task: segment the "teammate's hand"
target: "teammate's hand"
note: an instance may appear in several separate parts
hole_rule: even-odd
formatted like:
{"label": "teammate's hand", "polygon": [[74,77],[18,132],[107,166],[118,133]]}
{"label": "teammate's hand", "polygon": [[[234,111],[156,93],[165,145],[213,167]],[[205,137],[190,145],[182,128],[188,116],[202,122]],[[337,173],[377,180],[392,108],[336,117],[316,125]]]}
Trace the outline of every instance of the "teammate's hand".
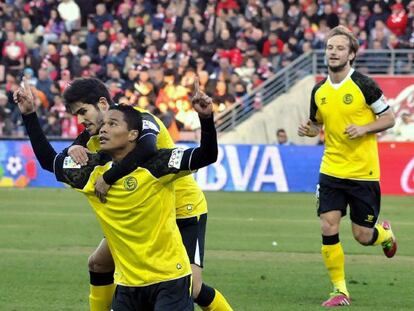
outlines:
{"label": "teammate's hand", "polygon": [[213,102],[212,98],[207,95],[202,91],[200,90],[199,85],[199,79],[197,76],[194,81],[194,95],[191,100],[193,106],[195,110],[198,114],[200,118],[206,118],[211,117],[213,108]]}
{"label": "teammate's hand", "polygon": [[24,76],[23,78],[23,85],[21,86],[14,92],[13,97],[15,103],[17,103],[19,109],[22,114],[25,115],[35,112],[35,96],[26,78]]}
{"label": "teammate's hand", "polygon": [[99,176],[96,181],[94,185],[95,187],[95,194],[99,199],[102,203],[106,203],[106,195],[109,190],[111,186],[106,183],[103,177],[104,176]]}
{"label": "teammate's hand", "polygon": [[344,134],[347,134],[350,139],[355,139],[363,136],[367,134],[367,130],[366,127],[352,124],[348,126],[347,126],[345,130]]}
{"label": "teammate's hand", "polygon": [[319,133],[319,127],[314,124],[313,123],[311,120],[306,121],[308,122],[299,125],[298,130],[298,135],[302,137],[304,136],[313,137],[317,136]]}
{"label": "teammate's hand", "polygon": [[76,163],[82,165],[80,166],[84,166],[87,165],[88,161],[88,153],[91,153],[88,149],[82,146],[78,145],[72,145],[68,150],[68,154]]}

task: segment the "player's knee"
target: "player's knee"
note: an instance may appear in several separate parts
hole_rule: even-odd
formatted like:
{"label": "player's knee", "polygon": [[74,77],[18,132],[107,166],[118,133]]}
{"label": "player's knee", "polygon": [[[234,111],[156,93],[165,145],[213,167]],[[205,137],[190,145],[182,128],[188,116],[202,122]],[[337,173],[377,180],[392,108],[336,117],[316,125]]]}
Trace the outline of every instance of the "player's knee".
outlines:
{"label": "player's knee", "polygon": [[326,236],[330,236],[338,233],[339,231],[339,225],[335,223],[326,220],[321,222],[321,230],[323,235]]}
{"label": "player's knee", "polygon": [[370,245],[370,243],[372,239],[372,233],[368,231],[357,231],[353,233],[355,240],[359,242],[360,244],[365,245]]}
{"label": "player's knee", "polygon": [[109,272],[114,270],[114,265],[111,264],[107,262],[107,261],[100,257],[95,254],[92,254],[88,259],[88,265],[89,271],[97,273],[104,273]]}

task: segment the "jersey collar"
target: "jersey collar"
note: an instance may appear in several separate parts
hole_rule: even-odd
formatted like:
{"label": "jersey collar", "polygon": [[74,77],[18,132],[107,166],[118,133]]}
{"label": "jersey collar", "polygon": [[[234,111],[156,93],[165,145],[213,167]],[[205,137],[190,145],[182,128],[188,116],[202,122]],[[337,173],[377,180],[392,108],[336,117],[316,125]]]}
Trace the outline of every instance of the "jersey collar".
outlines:
{"label": "jersey collar", "polygon": [[338,89],[342,86],[342,84],[346,82],[350,77],[353,73],[355,71],[354,68],[351,68],[348,73],[346,77],[339,83],[333,83],[331,80],[329,74],[327,79],[330,84],[333,88],[337,90]]}

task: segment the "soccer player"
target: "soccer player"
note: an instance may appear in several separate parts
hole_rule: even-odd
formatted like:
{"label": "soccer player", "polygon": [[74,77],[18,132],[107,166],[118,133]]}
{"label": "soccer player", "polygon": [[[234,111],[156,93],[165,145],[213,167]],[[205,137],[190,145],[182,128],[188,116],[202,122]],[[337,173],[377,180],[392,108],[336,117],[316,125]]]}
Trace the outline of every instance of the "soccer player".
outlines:
{"label": "soccer player", "polygon": [[[180,230],[191,264],[193,275],[193,297],[196,303],[204,310],[228,311],[232,309],[227,301],[219,291],[203,283],[202,278],[202,273],[204,254],[204,246],[207,216],[207,203],[204,195],[192,176],[186,176],[175,181],[176,203],[176,212],[177,224]],[[97,134],[101,125],[103,113],[107,110],[112,101],[106,87],[100,80],[89,78],[87,79],[77,79],[65,90],[64,98],[69,111],[78,116],[78,122],[83,123],[86,129],[75,141],[68,150],[68,154],[78,163],[85,164],[88,152],[100,150],[99,142]],[[143,124],[139,147],[117,166],[113,167],[97,179],[95,187],[97,196],[104,201],[105,194],[111,184],[125,175],[124,160],[145,159],[152,155],[159,148],[173,148],[174,144],[167,130],[161,121],[149,113],[142,112]],[[91,311],[109,310],[114,290],[113,277],[114,263],[106,241],[104,238],[90,257],[88,263],[90,274],[90,307]]]}
{"label": "soccer player", "polygon": [[34,97],[27,85],[15,92],[15,100],[18,104],[36,156],[44,169],[54,172],[58,180],[69,184],[86,195],[99,220],[115,263],[115,281],[118,285],[112,304],[112,310],[118,311],[129,310],[193,310],[190,283],[191,267],[175,220],[174,189],[172,181],[183,173],[187,174],[194,170],[214,162],[217,157],[217,141],[212,114],[212,100],[206,96],[197,96],[193,101],[196,110],[199,114],[202,127],[201,147],[184,150],[176,149],[162,149],[145,162],[137,161],[135,170],[112,185],[104,205],[95,195],[94,184],[97,177],[119,162],[136,147],[142,125],[141,114],[130,106],[113,106],[105,113],[99,133],[99,139],[102,151],[111,156],[112,162],[102,153],[89,154],[86,166],[77,165],[66,153],[57,154],[50,145],[41,130],[34,108]]}
{"label": "soccer player", "polygon": [[310,119],[298,128],[299,136],[317,137],[322,124],[325,130],[325,148],[320,169],[319,183],[317,187],[318,213],[321,221],[322,241],[322,256],[334,288],[329,298],[322,305],[328,307],[350,305],[350,296],[346,285],[344,267],[344,253],[339,237],[340,217],[345,216],[349,204],[354,238],[362,245],[381,245],[386,256],[390,258],[395,255],[398,246],[389,221],[377,222],[380,210],[380,171],[376,137],[376,133],[386,130],[394,125],[394,115],[377,84],[370,78],[358,72],[351,67],[357,54],[358,42],[352,33],[343,26],[338,26],[331,30],[327,38],[325,53],[328,69],[328,77],[315,85],[312,91],[310,106]]}

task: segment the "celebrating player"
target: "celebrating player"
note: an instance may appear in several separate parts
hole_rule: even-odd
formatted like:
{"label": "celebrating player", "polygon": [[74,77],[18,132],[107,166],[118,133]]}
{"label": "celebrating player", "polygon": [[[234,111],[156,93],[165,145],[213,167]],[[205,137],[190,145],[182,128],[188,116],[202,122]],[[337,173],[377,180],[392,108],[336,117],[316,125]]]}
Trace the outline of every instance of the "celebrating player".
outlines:
{"label": "celebrating player", "polygon": [[[193,290],[192,294],[195,301],[202,309],[207,310],[228,311],[232,309],[221,293],[217,290],[203,283],[202,278],[206,224],[207,220],[207,203],[204,195],[192,176],[186,176],[175,181],[175,187],[176,197],[175,201],[177,222],[189,257],[193,273]],[[87,129],[75,141],[68,150],[68,154],[78,163],[84,164],[90,151],[96,152],[100,148],[97,134],[101,125],[103,113],[107,110],[112,101],[106,87],[100,80],[92,78],[82,79],[75,79],[70,86],[65,90],[64,97],[68,109],[74,114],[78,116],[78,122],[83,123]],[[105,172],[102,177],[98,178],[95,186],[97,195],[103,200],[109,186],[128,172],[129,162],[138,159],[146,159],[156,152],[157,148],[173,148],[174,144],[167,130],[161,121],[150,113],[142,112],[143,125],[139,148],[137,148],[118,165]],[[104,238],[89,259],[90,283],[90,303],[91,311],[109,310],[114,288],[113,281],[114,264],[105,239]],[[207,96],[198,90],[198,79],[195,84],[194,96],[201,98]]]}
{"label": "celebrating player", "polygon": [[[100,126],[99,136],[102,152],[88,155],[89,160],[85,166],[78,165],[65,153],[57,154],[50,145],[41,130],[33,105],[34,97],[26,81],[26,86],[18,90],[14,97],[23,115],[23,119],[36,155],[43,168],[54,173],[59,181],[66,182],[86,195],[99,220],[115,264],[115,282],[118,286],[112,305],[112,310],[193,310],[193,303],[190,294],[190,281],[191,267],[177,226],[175,222],[174,187],[172,182],[183,173],[185,174],[214,162],[217,157],[217,140],[212,116],[211,99],[203,95],[196,96],[193,100],[194,107],[199,114],[202,127],[201,147],[184,150],[176,149],[164,149],[159,151],[146,161],[137,160],[134,171],[112,185],[104,204],[95,195],[94,183],[98,177],[125,158],[127,154],[136,148],[142,126],[141,114],[131,107],[117,106],[112,107],[105,113]],[[105,153],[111,156],[112,161],[106,157]]]}
{"label": "celebrating player", "polygon": [[380,172],[376,137],[376,133],[386,130],[394,125],[394,115],[377,84],[370,78],[354,70],[351,66],[355,60],[359,43],[352,33],[342,26],[337,26],[328,34],[325,50],[325,55],[328,67],[328,77],[315,85],[311,94],[310,113],[310,120],[298,127],[298,135],[313,137],[319,134],[320,128],[323,124],[325,131],[325,149],[320,169],[319,183],[317,188],[318,212],[321,221],[322,241],[322,256],[335,290],[322,305],[328,307],[346,305],[350,305],[350,296],[346,285],[344,267],[344,253],[339,237],[340,218],[346,214],[348,204],[350,208],[350,216],[352,223],[352,231],[356,240],[363,245],[381,245],[386,256],[393,257],[397,249],[397,243],[388,221],[377,223],[380,210]]}

